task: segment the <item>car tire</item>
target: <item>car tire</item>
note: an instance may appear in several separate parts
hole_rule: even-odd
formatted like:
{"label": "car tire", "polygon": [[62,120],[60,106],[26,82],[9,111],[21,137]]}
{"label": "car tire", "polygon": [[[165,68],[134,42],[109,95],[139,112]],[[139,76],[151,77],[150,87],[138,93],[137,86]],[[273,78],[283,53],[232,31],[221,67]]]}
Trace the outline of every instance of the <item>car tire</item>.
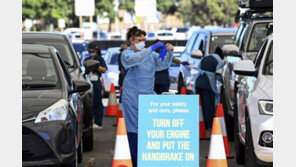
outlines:
{"label": "car tire", "polygon": [[91,126],[87,131],[83,133],[83,151],[92,151],[93,147],[93,126]]}
{"label": "car tire", "polygon": [[78,163],[81,163],[83,158],[83,138],[81,138],[80,143],[77,150],[77,159]]}
{"label": "car tire", "polygon": [[246,113],[246,132],[245,139],[246,137],[245,150],[245,166],[248,167],[261,167],[262,165],[257,164],[258,159],[257,158],[254,151],[254,147],[252,137],[251,126],[250,119],[247,112]]}
{"label": "car tire", "polygon": [[244,148],[245,149],[244,145],[240,142],[239,136],[238,125],[238,117],[237,108],[238,107],[234,106],[234,136],[235,152],[235,158],[237,163],[240,164],[244,164],[245,162],[245,152]]}
{"label": "car tire", "polygon": [[234,121],[233,117],[231,117],[228,113],[228,109],[226,104],[225,99],[224,89],[222,87],[221,90],[221,101],[223,108],[225,120],[226,127],[228,139],[230,141],[234,141]]}
{"label": "car tire", "polygon": [[181,91],[182,87],[186,86],[184,85],[184,81],[182,75],[182,74],[180,71],[178,78],[178,87],[177,85],[178,94],[181,94]]}

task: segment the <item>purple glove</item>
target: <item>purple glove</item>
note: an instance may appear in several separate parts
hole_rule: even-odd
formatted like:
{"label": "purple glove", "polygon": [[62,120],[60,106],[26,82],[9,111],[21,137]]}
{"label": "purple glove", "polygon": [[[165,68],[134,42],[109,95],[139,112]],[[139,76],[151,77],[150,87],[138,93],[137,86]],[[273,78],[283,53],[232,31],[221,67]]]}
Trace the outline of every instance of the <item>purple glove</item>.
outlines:
{"label": "purple glove", "polygon": [[159,58],[163,59],[161,60],[164,61],[164,57],[167,53],[167,51],[166,47],[164,47],[160,49],[159,54]]}
{"label": "purple glove", "polygon": [[161,42],[157,42],[157,43],[152,45],[151,48],[152,51],[154,51],[161,47],[164,48],[165,46],[165,44]]}
{"label": "purple glove", "polygon": [[188,61],[184,61],[183,60],[182,65],[187,66],[189,65]]}

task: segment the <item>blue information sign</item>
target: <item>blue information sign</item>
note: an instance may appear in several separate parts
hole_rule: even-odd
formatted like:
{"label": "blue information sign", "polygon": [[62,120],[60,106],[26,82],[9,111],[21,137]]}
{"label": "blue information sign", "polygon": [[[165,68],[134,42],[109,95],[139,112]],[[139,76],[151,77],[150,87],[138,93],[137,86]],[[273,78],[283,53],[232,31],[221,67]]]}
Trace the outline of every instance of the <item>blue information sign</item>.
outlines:
{"label": "blue information sign", "polygon": [[199,166],[199,95],[139,95],[139,110],[138,133],[138,166],[143,167],[186,167]]}

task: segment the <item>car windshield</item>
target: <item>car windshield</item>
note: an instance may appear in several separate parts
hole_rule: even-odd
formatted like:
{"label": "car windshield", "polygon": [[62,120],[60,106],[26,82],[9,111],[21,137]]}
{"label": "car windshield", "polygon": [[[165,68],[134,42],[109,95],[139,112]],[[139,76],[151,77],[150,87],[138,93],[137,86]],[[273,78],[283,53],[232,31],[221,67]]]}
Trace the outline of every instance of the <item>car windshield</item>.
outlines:
{"label": "car windshield", "polygon": [[173,36],[172,33],[159,33],[158,36]]}
{"label": "car windshield", "polygon": [[268,56],[265,63],[263,74],[266,75],[273,75],[273,46],[271,43],[271,47],[269,51]]}
{"label": "car windshield", "polygon": [[108,64],[115,65],[119,64],[118,63],[118,59],[119,53],[115,53],[117,52],[113,53],[115,52],[111,53]]}
{"label": "car windshield", "polygon": [[53,87],[58,88],[62,87],[53,61],[49,54],[43,54],[27,53],[23,53],[22,56],[22,85],[23,89],[36,88],[48,88]]}
{"label": "car windshield", "polygon": [[220,35],[218,36],[212,36],[210,41],[209,54],[213,54],[214,53],[216,48],[218,47],[222,48],[223,46],[224,45],[229,44],[233,44],[234,39],[234,35]]}
{"label": "car windshield", "polygon": [[267,25],[270,23],[259,23],[255,25],[252,31],[247,51],[250,52],[258,52],[263,42],[266,37],[268,28]]}
{"label": "car windshield", "polygon": [[69,68],[77,68],[77,65],[75,61],[74,56],[71,50],[70,51],[70,46],[65,42],[60,40],[58,41],[59,40],[52,41],[45,39],[39,40],[41,39],[24,39],[23,37],[23,43],[26,44],[39,44],[44,45],[51,46],[57,49],[59,53],[63,59],[68,69]]}

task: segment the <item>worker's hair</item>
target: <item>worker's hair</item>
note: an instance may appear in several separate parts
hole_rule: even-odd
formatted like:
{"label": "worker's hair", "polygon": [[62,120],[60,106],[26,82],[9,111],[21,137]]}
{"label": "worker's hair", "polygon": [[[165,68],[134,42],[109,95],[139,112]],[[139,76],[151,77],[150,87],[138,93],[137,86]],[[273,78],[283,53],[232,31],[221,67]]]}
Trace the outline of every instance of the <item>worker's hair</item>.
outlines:
{"label": "worker's hair", "polygon": [[130,44],[130,39],[131,37],[135,37],[143,35],[146,36],[146,32],[140,29],[139,30],[136,26],[132,26],[134,27],[128,29],[128,31],[126,35],[126,41],[129,46]]}

